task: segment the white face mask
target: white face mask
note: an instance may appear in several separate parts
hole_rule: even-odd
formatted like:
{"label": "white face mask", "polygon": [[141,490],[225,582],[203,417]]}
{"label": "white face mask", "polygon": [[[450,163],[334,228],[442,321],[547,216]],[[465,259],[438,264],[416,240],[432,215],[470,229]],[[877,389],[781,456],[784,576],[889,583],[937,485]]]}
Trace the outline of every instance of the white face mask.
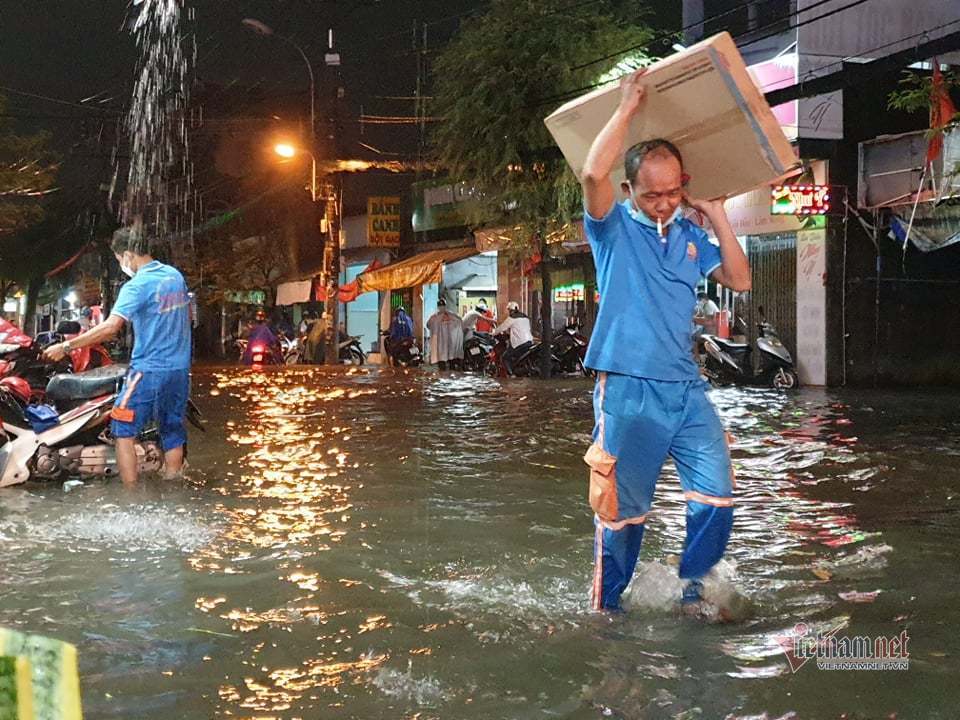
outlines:
{"label": "white face mask", "polygon": [[124,263],[122,257],[119,264],[121,269],[127,276],[132,278],[135,274],[136,271],[128,265]]}

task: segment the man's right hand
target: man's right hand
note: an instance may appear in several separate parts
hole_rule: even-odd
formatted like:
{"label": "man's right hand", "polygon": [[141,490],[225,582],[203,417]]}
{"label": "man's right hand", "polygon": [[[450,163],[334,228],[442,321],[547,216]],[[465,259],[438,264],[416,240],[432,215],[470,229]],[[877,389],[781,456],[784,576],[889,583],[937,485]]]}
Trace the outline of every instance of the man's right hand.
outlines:
{"label": "man's right hand", "polygon": [[620,85],[621,89],[621,97],[619,107],[620,111],[632,117],[642,104],[646,96],[646,89],[642,82],[642,78],[646,71],[645,67],[622,77]]}

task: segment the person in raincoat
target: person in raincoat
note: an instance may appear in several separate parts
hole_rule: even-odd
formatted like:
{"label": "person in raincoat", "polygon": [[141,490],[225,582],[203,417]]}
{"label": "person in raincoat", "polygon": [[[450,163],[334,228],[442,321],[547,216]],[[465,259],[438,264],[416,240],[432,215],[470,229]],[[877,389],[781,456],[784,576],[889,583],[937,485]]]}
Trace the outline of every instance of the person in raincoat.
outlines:
{"label": "person in raincoat", "polygon": [[430,340],[431,362],[438,365],[441,370],[447,369],[448,364],[456,366],[463,360],[463,338],[462,320],[458,315],[447,310],[445,299],[441,297],[437,304],[437,311],[427,320],[427,327],[430,332]]}

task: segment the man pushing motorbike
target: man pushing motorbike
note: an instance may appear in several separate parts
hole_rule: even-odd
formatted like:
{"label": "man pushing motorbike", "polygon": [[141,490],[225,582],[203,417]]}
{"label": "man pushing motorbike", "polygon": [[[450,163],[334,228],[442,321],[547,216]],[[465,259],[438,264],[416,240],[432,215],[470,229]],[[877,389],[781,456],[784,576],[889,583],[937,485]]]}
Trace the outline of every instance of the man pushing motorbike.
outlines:
{"label": "man pushing motorbike", "polygon": [[[630,123],[645,102],[641,70],[622,79],[620,104],[590,148],[581,178],[585,204],[584,224],[595,262],[600,305],[585,364],[599,372],[594,396],[595,430],[585,459],[590,468],[589,502],[595,513],[595,564],[591,595],[594,610],[616,610],[634,571],[660,470],[668,455],[674,459],[687,503],[686,540],[678,574],[686,582],[681,600],[685,612],[698,613],[702,606],[702,579],[723,556],[732,526],[733,508],[731,465],[725,435],[716,411],[707,398],[689,347],[697,282],[707,276],[736,291],[750,290],[750,268],[725,214],[722,200],[697,200],[686,196],[682,156],[673,143],[657,138],[632,146],[622,155]],[[683,201],[708,217],[719,239],[719,249],[708,241],[706,233],[680,214]],[[621,187],[628,199],[617,203],[612,173],[623,159],[626,178]]]}
{"label": "man pushing motorbike", "polygon": [[172,478],[182,471],[186,438],[184,419],[189,395],[191,343],[188,291],[183,277],[177,269],[153,259],[147,237],[140,226],[117,229],[112,238],[111,247],[122,269],[131,279],[122,286],[110,316],[101,324],[68,341],[49,346],[43,355],[50,360],[58,361],[73,349],[100,343],[116,337],[129,322],[134,330],[134,345],[129,370],[112,412],[112,433],[116,441],[117,464],[124,485],[134,485],[138,475],[138,460],[135,448],[135,440],[148,422],[157,421],[164,457],[164,475]]}

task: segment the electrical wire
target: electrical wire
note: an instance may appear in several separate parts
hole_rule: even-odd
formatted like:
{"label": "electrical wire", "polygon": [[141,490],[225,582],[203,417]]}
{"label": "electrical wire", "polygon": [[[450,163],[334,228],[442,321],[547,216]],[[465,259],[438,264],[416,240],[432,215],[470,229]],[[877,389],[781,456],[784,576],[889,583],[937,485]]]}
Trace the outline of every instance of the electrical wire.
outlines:
{"label": "electrical wire", "polygon": [[[742,48],[773,36],[831,16],[838,13],[866,3],[871,0],[854,0],[849,4],[836,8],[816,17],[805,20],[796,24],[792,24],[785,28],[780,28],[760,37],[752,37],[746,42],[738,43],[738,47]],[[573,98],[607,84],[606,82],[598,82],[536,101],[530,107],[536,107]],[[739,36],[734,40],[747,36],[752,36],[757,32],[771,27],[794,15],[790,14],[772,21]],[[626,52],[642,48],[649,47],[649,44],[641,44],[612,55],[576,67],[583,68],[604,60],[619,56]],[[799,12],[805,12],[829,2],[833,2],[836,0],[821,0]],[[707,18],[702,22],[708,22]]]}

